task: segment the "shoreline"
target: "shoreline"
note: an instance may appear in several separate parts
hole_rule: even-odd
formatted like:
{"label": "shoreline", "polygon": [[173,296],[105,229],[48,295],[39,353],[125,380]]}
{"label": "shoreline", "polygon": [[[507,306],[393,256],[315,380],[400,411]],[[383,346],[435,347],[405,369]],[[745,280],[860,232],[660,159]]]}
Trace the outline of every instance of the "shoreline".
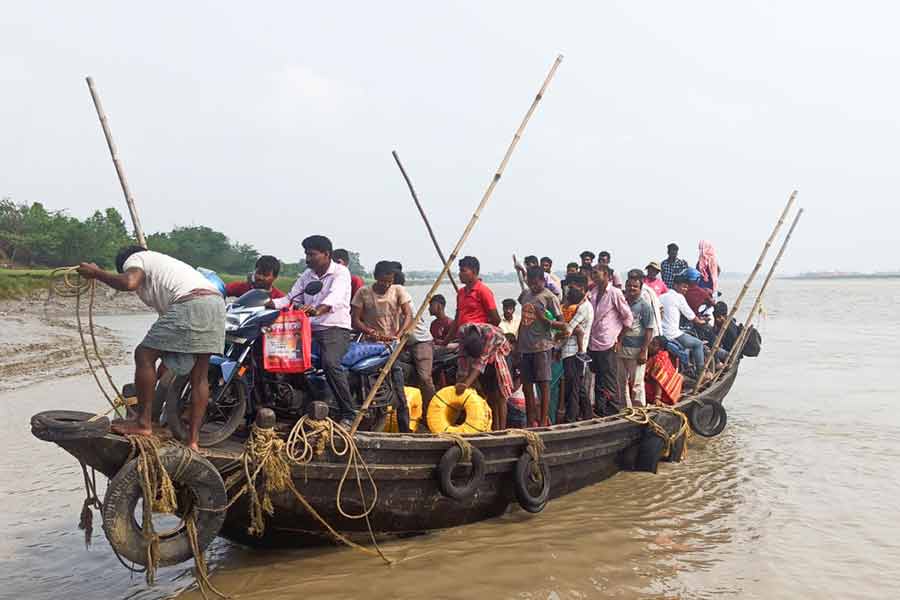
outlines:
{"label": "shoreline", "polygon": [[[0,365],[0,392],[13,390],[49,379],[68,377],[89,373],[82,347],[75,314],[75,298],[48,298],[45,292],[32,294],[24,298],[0,300],[0,318],[9,334],[0,339],[0,353],[6,358]],[[98,288],[93,316],[147,314],[148,310],[134,294],[122,294]],[[109,366],[121,365],[130,357],[131,349],[125,347],[119,334],[108,328],[95,323],[94,329],[103,360]],[[88,330],[86,298],[82,298],[81,316],[87,342],[93,359]]]}

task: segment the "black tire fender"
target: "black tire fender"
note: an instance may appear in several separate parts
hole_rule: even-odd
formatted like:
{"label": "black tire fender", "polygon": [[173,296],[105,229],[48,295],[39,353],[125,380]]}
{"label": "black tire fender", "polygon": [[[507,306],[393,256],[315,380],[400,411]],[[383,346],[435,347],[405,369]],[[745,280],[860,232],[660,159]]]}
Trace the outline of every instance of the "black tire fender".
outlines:
{"label": "black tire fender", "polygon": [[[690,425],[693,431],[699,435],[705,437],[713,437],[719,435],[724,429],[727,423],[727,414],[724,408],[720,403],[713,402],[709,402],[704,404],[697,404],[689,411],[688,416]],[[706,411],[711,409],[711,413]]]}
{"label": "black tire fender", "polygon": [[439,463],[438,470],[438,477],[441,490],[443,494],[456,500],[464,500],[472,496],[485,477],[485,461],[483,453],[477,448],[471,447],[471,472],[465,483],[459,485],[453,482],[453,472],[460,463],[462,452],[461,448],[455,444],[445,451]]}
{"label": "black tire fender", "polygon": [[[190,497],[194,504],[191,508],[196,515],[198,545],[201,552],[216,538],[224,522],[227,494],[224,483],[219,473],[208,460],[185,447],[171,447],[160,451],[161,463],[172,478],[177,493],[186,490],[189,494],[179,493],[179,498]],[[138,459],[133,459],[124,465],[110,481],[105,494],[102,512],[104,532],[114,550],[125,560],[146,566],[147,558],[147,542],[144,538],[135,511],[138,501],[142,499]],[[184,521],[178,528],[171,532],[159,532],[160,566],[168,566],[180,563],[194,557]],[[180,506],[179,511],[186,509]]]}
{"label": "black tire fender", "polygon": [[36,414],[31,417],[31,424],[32,434],[39,439],[52,442],[73,440],[90,439],[102,437],[110,432],[110,420],[104,416],[91,421],[96,415],[92,413],[66,410],[51,410]]}
{"label": "black tire fender", "polygon": [[665,447],[666,442],[658,435],[648,427],[644,427],[639,444],[637,457],[635,463],[635,470],[641,472],[657,473],[658,465]]}
{"label": "black tire fender", "polygon": [[541,489],[536,495],[529,487],[529,483],[534,480],[532,471],[534,459],[530,453],[526,451],[521,455],[516,464],[514,472],[514,485],[515,495],[521,507],[529,513],[539,513],[544,509],[549,499],[551,483],[549,467],[545,461],[540,462]]}

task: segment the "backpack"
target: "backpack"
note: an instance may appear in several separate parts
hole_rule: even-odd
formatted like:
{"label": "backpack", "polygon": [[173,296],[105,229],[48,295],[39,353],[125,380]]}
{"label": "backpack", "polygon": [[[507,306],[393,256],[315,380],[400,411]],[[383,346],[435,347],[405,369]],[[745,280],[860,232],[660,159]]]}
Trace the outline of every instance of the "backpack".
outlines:
{"label": "backpack", "polygon": [[746,338],[742,353],[743,356],[748,357],[757,357],[760,353],[762,340],[761,335],[755,327],[751,326]]}

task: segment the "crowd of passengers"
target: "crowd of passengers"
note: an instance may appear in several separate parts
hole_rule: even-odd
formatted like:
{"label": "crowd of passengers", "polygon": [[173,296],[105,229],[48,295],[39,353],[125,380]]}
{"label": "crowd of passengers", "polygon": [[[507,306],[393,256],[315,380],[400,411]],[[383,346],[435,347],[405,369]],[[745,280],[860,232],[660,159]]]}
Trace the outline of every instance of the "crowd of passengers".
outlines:
{"label": "crowd of passengers", "polygon": [[[720,327],[727,328],[716,362],[723,361],[737,338],[737,325],[727,321],[727,305],[716,301],[720,271],[712,244],[702,241],[696,269],[680,258],[677,244],[669,244],[666,259],[627,272],[622,280],[610,265],[610,252],[582,251],[579,262],[568,263],[564,279],[553,273],[553,260],[529,255],[519,268],[525,287],[517,299],[506,298],[499,305],[490,287],[481,280],[479,259],[469,255],[458,260],[459,288],[454,316],[446,314],[447,300],[440,294],[433,296],[427,313],[416,323],[414,302],[404,286],[403,266],[393,261],[380,261],[374,267],[374,282],[368,286],[348,270],[349,253],[344,249],[332,250],[330,239],[314,235],[303,241],[308,266],[287,295],[273,289],[272,307],[299,306],[311,316],[314,339],[321,349],[322,367],[335,393],[344,423],[351,421],[356,411],[341,358],[356,335],[368,341],[391,343],[406,335],[405,360],[415,367],[425,411],[436,390],[432,375],[435,352],[454,351],[458,353],[456,393],[475,387],[491,404],[494,430],[512,425],[507,408],[524,405],[524,427],[548,426],[554,363],[561,361],[564,381],[558,421],[572,422],[619,412],[623,407],[677,403],[682,388],[682,373],[693,377],[701,370]],[[307,284],[315,279],[324,285],[314,297],[302,294]],[[256,276],[269,282],[278,274],[262,264]],[[401,418],[401,432],[407,419]]]}
{"label": "crowd of passengers", "polygon": [[[406,336],[405,360],[414,366],[425,412],[436,391],[432,375],[435,352],[458,353],[456,393],[475,388],[490,403],[495,431],[510,426],[548,426],[554,363],[562,362],[563,379],[558,421],[570,422],[618,413],[623,407],[677,403],[684,375],[695,376],[702,368],[712,341],[723,327],[727,329],[716,360],[722,362],[739,335],[724,303],[717,302],[719,270],[713,246],[702,240],[696,269],[680,258],[678,245],[669,243],[665,260],[627,271],[623,280],[610,265],[610,252],[583,251],[578,262],[568,263],[564,279],[552,273],[553,260],[529,255],[518,269],[524,282],[520,296],[501,301],[502,316],[493,292],[481,279],[479,259],[469,255],[458,260],[458,289],[454,316],[446,314],[447,300],[441,295],[432,296],[428,313],[416,322],[412,299],[405,288],[401,264],[382,260],[374,266],[374,282],[370,285],[349,270],[349,251],[335,248],[326,236],[313,235],[302,240],[307,268],[287,293],[273,286],[281,265],[274,256],[260,256],[251,279],[226,285],[226,296],[239,296],[254,287],[270,292],[269,308],[297,307],[310,317],[313,340],[319,348],[321,367],[338,403],[340,421],[347,427],[358,411],[341,361],[354,338],[391,344]],[[191,446],[195,447],[208,392],[205,382],[209,357],[224,347],[224,308],[216,288],[193,268],[169,256],[134,246],[122,249],[116,259],[117,273],[107,272],[90,263],[81,263],[79,273],[122,291],[133,291],[161,316],[135,351],[135,379],[141,411],[137,420],[113,423],[115,431],[148,435],[151,431],[149,404],[157,376],[155,365],[161,358],[167,367],[191,374],[192,385]],[[396,398],[401,432],[408,431],[408,413],[404,397]],[[525,404],[522,422],[508,415],[507,407]],[[313,280],[323,283],[314,296],[303,292]]]}

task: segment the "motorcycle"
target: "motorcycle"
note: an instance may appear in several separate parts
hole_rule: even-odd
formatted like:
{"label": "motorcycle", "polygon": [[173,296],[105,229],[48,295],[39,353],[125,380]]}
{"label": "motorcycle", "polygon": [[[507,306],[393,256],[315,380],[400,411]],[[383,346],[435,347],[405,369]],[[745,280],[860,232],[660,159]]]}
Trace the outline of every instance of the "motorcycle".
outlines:
{"label": "motorcycle", "polygon": [[[209,402],[199,434],[199,445],[206,447],[222,442],[254,418],[258,407],[272,408],[280,417],[294,420],[307,413],[310,403],[314,401],[326,402],[332,417],[337,418],[338,408],[320,365],[317,349],[313,343],[312,358],[313,368],[303,373],[270,373],[263,368],[263,338],[267,330],[278,318],[281,310],[266,308],[270,293],[257,289],[247,292],[226,308],[226,346],[222,355],[211,355],[208,379],[210,388]],[[366,398],[392,349],[389,345],[352,342],[341,364],[347,370],[351,390],[357,407]],[[162,410],[166,423],[177,439],[188,440],[191,399],[190,375],[178,376],[168,373],[161,378],[157,388],[156,403]],[[387,377],[379,390],[360,424],[362,430],[383,430],[387,421],[388,409],[398,392],[393,377]],[[314,281],[307,285],[304,294],[315,295],[321,291],[322,282]]]}

